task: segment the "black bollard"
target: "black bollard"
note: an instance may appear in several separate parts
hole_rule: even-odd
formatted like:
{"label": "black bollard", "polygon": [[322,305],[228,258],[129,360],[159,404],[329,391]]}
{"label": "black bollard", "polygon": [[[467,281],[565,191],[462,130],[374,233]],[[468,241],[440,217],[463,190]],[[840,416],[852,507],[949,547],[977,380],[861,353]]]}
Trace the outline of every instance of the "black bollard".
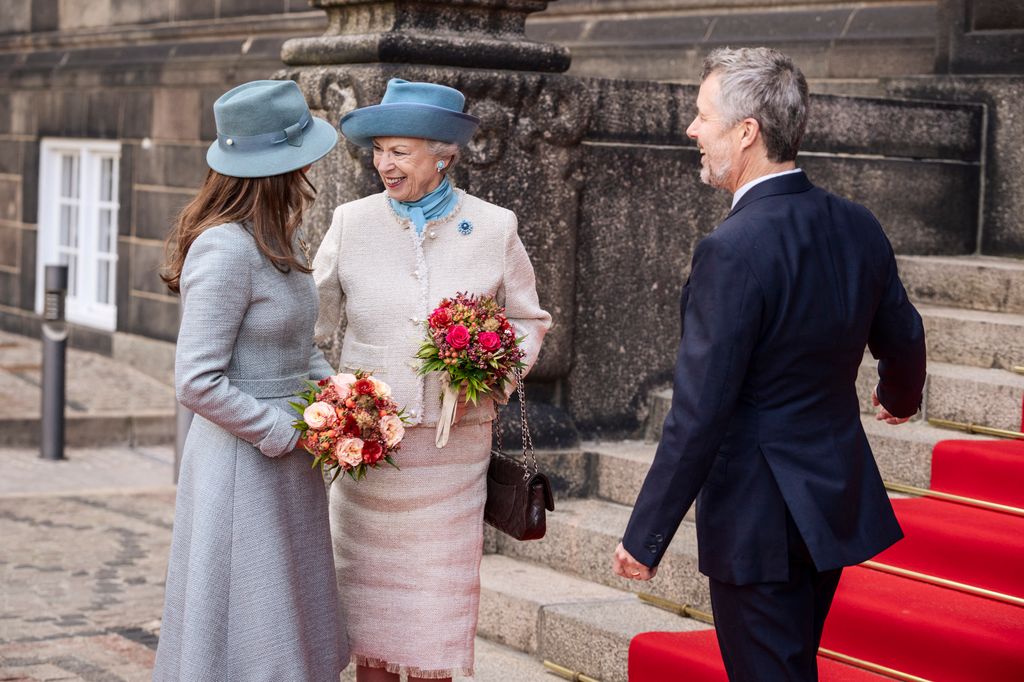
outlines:
{"label": "black bollard", "polygon": [[68,267],[64,265],[46,265],[44,278],[45,292],[42,331],[42,350],[43,354],[42,373],[41,457],[50,460],[64,460],[65,432],[66,352],[68,328],[65,318],[65,298],[68,280]]}

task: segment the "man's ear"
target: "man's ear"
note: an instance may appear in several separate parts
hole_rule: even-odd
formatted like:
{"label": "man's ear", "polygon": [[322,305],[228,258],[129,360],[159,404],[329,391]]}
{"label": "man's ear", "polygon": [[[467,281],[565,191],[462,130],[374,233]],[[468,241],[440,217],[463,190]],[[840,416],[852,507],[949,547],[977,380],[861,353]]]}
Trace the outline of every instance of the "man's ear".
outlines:
{"label": "man's ear", "polygon": [[752,146],[758,139],[760,135],[760,125],[756,119],[748,117],[742,120],[739,124],[741,136],[740,142],[742,151]]}

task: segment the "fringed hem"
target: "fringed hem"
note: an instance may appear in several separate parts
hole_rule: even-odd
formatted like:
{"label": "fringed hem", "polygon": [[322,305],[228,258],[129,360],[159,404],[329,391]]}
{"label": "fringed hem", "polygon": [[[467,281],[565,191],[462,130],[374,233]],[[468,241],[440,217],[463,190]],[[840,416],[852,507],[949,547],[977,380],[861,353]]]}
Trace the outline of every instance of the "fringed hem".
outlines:
{"label": "fringed hem", "polygon": [[460,676],[472,678],[474,674],[474,667],[453,668],[442,670],[435,669],[427,670],[417,667],[393,663],[377,658],[365,656],[358,654],[351,654],[352,661],[357,665],[373,668],[381,668],[391,673],[424,679],[437,679],[454,678]]}

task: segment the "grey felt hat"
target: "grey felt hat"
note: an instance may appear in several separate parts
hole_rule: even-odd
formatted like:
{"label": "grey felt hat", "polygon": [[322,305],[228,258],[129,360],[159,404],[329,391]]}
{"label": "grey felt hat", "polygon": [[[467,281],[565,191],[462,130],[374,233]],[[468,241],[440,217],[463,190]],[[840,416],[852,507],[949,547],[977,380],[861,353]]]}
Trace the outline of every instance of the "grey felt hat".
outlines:
{"label": "grey felt hat", "polygon": [[357,146],[370,147],[374,137],[411,137],[460,144],[469,142],[480,123],[479,117],[464,113],[465,99],[460,91],[443,85],[425,82],[412,82],[394,78],[389,80],[381,104],[364,107],[350,112],[340,119],[341,132]]}
{"label": "grey felt hat", "polygon": [[207,150],[207,163],[215,172],[234,177],[264,177],[282,174],[305,167],[327,154],[337,144],[338,134],[335,128],[325,120],[313,117],[299,88],[294,81],[259,80],[242,84],[223,94],[213,105],[218,138]]}

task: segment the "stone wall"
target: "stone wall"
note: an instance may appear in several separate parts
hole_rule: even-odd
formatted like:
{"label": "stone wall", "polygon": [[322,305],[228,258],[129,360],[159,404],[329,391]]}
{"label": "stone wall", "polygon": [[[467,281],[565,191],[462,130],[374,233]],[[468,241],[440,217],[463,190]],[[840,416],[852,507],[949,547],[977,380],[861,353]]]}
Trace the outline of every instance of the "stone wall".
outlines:
{"label": "stone wall", "polygon": [[[280,67],[280,47],[287,38],[319,32],[325,23],[322,12],[312,11],[305,0],[153,0],[145,2],[106,1],[75,3],[44,0],[8,0],[0,5],[0,328],[33,335],[38,334],[38,319],[34,314],[40,141],[47,137],[117,140],[121,142],[118,242],[117,331],[125,336],[174,341],[177,331],[177,298],[170,295],[156,274],[163,255],[163,241],[176,213],[192,196],[206,173],[205,150],[215,133],[211,104],[220,94],[238,83],[267,76]],[[77,326],[71,331],[73,344],[109,353],[126,344],[116,342],[111,334]]]}
{"label": "stone wall", "polygon": [[[474,194],[514,210],[537,271],[541,301],[553,314],[555,322],[531,381],[537,391],[565,409],[585,435],[632,433],[638,426],[649,390],[668,382],[679,331],[678,295],[696,242],[727,214],[729,197],[700,184],[698,153],[684,133],[692,115],[696,86],[478,69],[378,64],[292,68],[278,75],[296,79],[318,113],[333,121],[351,109],[380,101],[388,77],[442,82],[466,92],[468,111],[482,117],[482,128],[453,173],[455,182]],[[877,215],[900,253],[969,254],[976,248],[983,106],[815,95],[811,122],[800,163],[817,183],[866,204]],[[322,192],[307,227],[315,243],[327,228],[334,205],[381,190],[368,152],[349,144],[314,167],[313,178]]]}
{"label": "stone wall", "polygon": [[769,45],[787,52],[798,62],[809,78],[856,79],[931,73],[935,62],[938,3],[915,0],[878,0],[854,3],[829,0],[763,0],[755,3],[748,0],[560,0],[527,21],[527,36],[568,46],[573,54],[572,75],[694,82],[704,55],[716,46]]}

